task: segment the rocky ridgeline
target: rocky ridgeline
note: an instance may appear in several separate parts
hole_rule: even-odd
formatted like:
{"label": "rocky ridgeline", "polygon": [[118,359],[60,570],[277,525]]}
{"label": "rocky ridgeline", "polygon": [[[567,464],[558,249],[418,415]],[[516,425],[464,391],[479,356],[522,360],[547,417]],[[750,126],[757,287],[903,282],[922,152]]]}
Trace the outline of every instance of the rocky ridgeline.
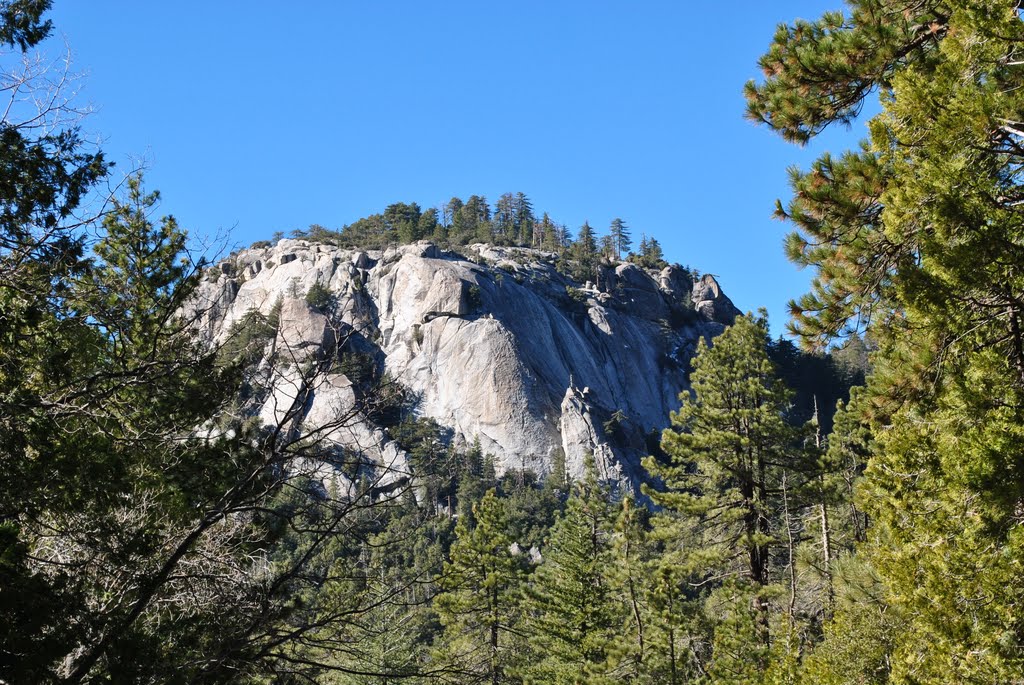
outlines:
{"label": "rocky ridgeline", "polygon": [[[586,453],[594,453],[601,477],[635,482],[640,472],[640,460],[648,451],[646,436],[665,427],[686,384],[686,371],[699,337],[715,335],[739,313],[710,275],[694,281],[687,270],[674,265],[652,273],[628,263],[603,269],[598,284],[575,282],[555,270],[555,255],[537,250],[474,245],[457,255],[425,242],[379,251],[350,250],[299,240],[283,240],[273,247],[245,249],[211,269],[200,289],[195,307],[202,332],[211,343],[224,343],[251,309],[266,315],[279,306],[277,334],[266,349],[287,349],[295,361],[271,369],[273,391],[252,410],[266,423],[291,422],[296,430],[332,425],[324,439],[344,449],[361,449],[381,464],[402,464],[405,455],[383,430],[361,417],[333,427],[331,420],[351,410],[355,401],[351,382],[338,368],[314,382],[303,376],[301,360],[345,341],[373,352],[389,374],[412,392],[415,414],[432,418],[450,430],[454,441],[468,444],[478,439],[484,452],[493,455],[498,471],[522,467],[546,475],[561,450],[570,475],[581,474]],[[333,294],[328,310],[309,305],[306,294],[319,283]],[[301,411],[294,412],[295,397],[304,397]]]}

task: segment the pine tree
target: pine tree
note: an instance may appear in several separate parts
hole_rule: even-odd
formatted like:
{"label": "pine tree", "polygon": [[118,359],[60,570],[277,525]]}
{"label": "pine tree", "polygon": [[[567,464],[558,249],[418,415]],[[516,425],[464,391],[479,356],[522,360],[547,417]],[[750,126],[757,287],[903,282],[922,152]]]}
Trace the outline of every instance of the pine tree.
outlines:
{"label": "pine tree", "polygon": [[694,587],[699,589],[704,569],[699,555],[690,555],[688,550],[698,547],[701,541],[690,527],[680,526],[670,513],[663,513],[654,517],[649,539],[654,552],[648,566],[647,582],[645,588],[649,608],[646,635],[647,653],[644,660],[644,671],[656,684],[677,685],[693,681],[700,677],[710,659],[709,629]]}
{"label": "pine tree", "polygon": [[276,502],[280,507],[305,513],[291,518],[291,525],[284,528],[284,545],[278,545],[273,559],[277,565],[292,563],[305,554],[310,556],[302,582],[294,583],[289,599],[297,606],[277,632],[301,631],[304,638],[283,656],[283,663],[292,662],[291,673],[340,685],[383,685],[396,682],[415,682],[429,660],[430,637],[437,630],[437,619],[430,600],[437,590],[434,580],[441,575],[445,548],[449,543],[450,524],[446,518],[426,516],[411,499],[392,507],[387,517],[367,516],[356,523],[355,535],[335,535],[324,541],[315,533],[320,521],[332,516],[320,493],[311,498],[307,492],[285,490]]}
{"label": "pine tree", "polygon": [[648,269],[663,268],[668,265],[664,260],[663,252],[659,242],[654,238],[649,238],[643,233],[638,249],[638,253],[630,256],[630,260]]}
{"label": "pine tree", "polygon": [[541,221],[536,223],[535,225],[533,246],[546,250],[557,252],[561,250],[563,246],[559,230],[557,226],[551,219],[546,211],[542,216]]}
{"label": "pine tree", "polygon": [[402,244],[412,243],[425,236],[420,231],[421,209],[417,203],[395,203],[386,207],[383,216],[388,241],[396,241]]}
{"label": "pine tree", "polygon": [[642,233],[641,238],[638,249],[640,255],[645,254],[649,248],[649,242],[647,238],[645,233]]}
{"label": "pine tree", "polygon": [[437,209],[433,208],[429,208],[420,215],[416,229],[416,233],[417,239],[422,239],[433,240],[438,243],[443,243],[445,239],[444,227],[439,222]]}
{"label": "pine tree", "polygon": [[615,218],[611,223],[609,230],[609,234],[611,238],[614,249],[614,256],[616,260],[620,259],[622,255],[630,251],[632,246],[630,233],[626,224],[621,218]]}
{"label": "pine tree", "polygon": [[451,228],[458,210],[464,205],[461,199],[453,196],[448,202],[443,205],[439,222],[447,228]]}
{"label": "pine tree", "polygon": [[474,516],[473,507],[484,495],[487,491],[495,486],[493,457],[489,455],[484,455],[478,437],[468,451],[460,455],[457,478],[458,482],[456,491],[457,507],[457,516],[461,519],[472,521]]}
{"label": "pine tree", "polygon": [[662,249],[659,242],[656,238],[652,237],[648,239],[646,249],[642,251],[641,257],[643,265],[649,268],[662,268],[666,266]]}
{"label": "pine tree", "polygon": [[705,588],[708,592],[705,609],[714,623],[714,640],[709,668],[723,682],[741,682],[767,670],[772,640],[770,611],[773,559],[778,554],[784,510],[782,482],[786,474],[806,469],[796,430],[783,418],[791,394],[777,378],[766,351],[768,339],[766,321],[742,316],[709,347],[701,339],[691,375],[693,395],[683,392],[681,409],[672,415],[673,429],[664,433],[663,446],[672,461],[663,465],[648,457],[644,466],[664,483],[664,490],[647,489],[653,501],[672,515],[656,520],[683,576],[679,579]]}
{"label": "pine tree", "polygon": [[555,525],[548,543],[542,550],[543,561],[535,572],[526,596],[523,630],[529,638],[531,658],[525,659],[521,672],[526,682],[565,685],[577,683],[611,683],[610,666],[611,648],[624,621],[622,604],[617,603],[607,572],[612,562],[612,541],[613,518],[607,490],[598,484],[592,459],[584,480],[574,485],[564,513]]}
{"label": "pine tree", "polygon": [[515,652],[516,634],[513,630],[519,611],[519,594],[522,582],[521,562],[511,553],[512,541],[506,534],[507,520],[503,504],[491,488],[473,508],[475,524],[471,529],[465,518],[461,518],[456,528],[456,537],[440,583],[442,592],[434,602],[445,631],[441,634],[442,658],[457,675],[455,682],[497,684],[511,681],[507,673]]}
{"label": "pine tree", "polygon": [[448,204],[453,213],[452,224],[449,233],[451,241],[457,245],[465,245],[474,241],[493,242],[490,208],[485,197],[473,195],[464,203],[454,198]]}
{"label": "pine tree", "polygon": [[[33,415],[48,384],[58,387],[73,380],[78,365],[91,355],[92,332],[62,304],[70,285],[87,271],[86,236],[80,230],[76,213],[85,197],[108,175],[109,166],[100,150],[90,151],[74,126],[65,127],[64,112],[45,109],[20,122],[8,110],[0,123],[0,162],[5,182],[0,185],[0,353],[0,489],[0,518],[4,537],[0,551],[5,576],[0,583],[0,642],[10,646],[14,670],[0,670],[0,678],[29,681],[46,679],[32,669],[46,666],[47,650],[69,627],[58,612],[47,629],[48,610],[61,610],[60,596],[39,591],[39,611],[21,613],[17,607],[29,599],[18,589],[21,581],[37,589],[46,588],[49,581],[30,570],[31,536],[23,530],[23,516],[36,517],[57,489],[74,499],[75,479],[67,472],[55,471],[56,463],[44,458],[25,458],[33,439],[46,436],[47,426]],[[54,28],[44,16],[51,2],[4,3],[0,10],[0,56],[13,62],[46,39]],[[57,93],[46,93],[41,84],[30,81],[24,85],[36,91],[41,101]],[[4,73],[12,84],[23,75]],[[50,134],[38,134],[52,126]],[[35,453],[46,454],[45,446]]]}
{"label": "pine tree", "polygon": [[514,198],[515,220],[517,235],[517,244],[523,246],[531,246],[535,233],[536,218],[534,214],[532,204],[527,196],[521,192],[517,192]]}
{"label": "pine tree", "polygon": [[824,637],[808,657],[803,667],[802,683],[828,685],[888,685],[893,671],[893,658],[900,635],[910,627],[900,608],[887,602],[887,590],[877,571],[867,560],[868,554],[860,553],[839,559],[834,568],[836,602],[834,615],[826,625]]}
{"label": "pine tree", "polygon": [[[65,300],[74,283],[87,275],[86,236],[79,228],[81,203],[107,176],[110,168],[101,151],[88,148],[75,125],[69,126],[59,93],[47,92],[46,85],[31,79],[16,88],[33,91],[35,103],[47,103],[26,121],[16,120],[16,108],[6,111],[0,124],[0,160],[4,178],[0,188],[0,531],[0,679],[12,682],[44,682],[52,678],[51,665],[65,657],[80,637],[78,611],[88,599],[69,568],[39,564],[36,546],[51,511],[75,511],[95,493],[92,483],[78,477],[89,470],[93,457],[85,433],[74,439],[79,450],[68,449],[69,438],[60,439],[65,427],[54,417],[59,391],[77,386],[102,344],[98,336],[83,320],[87,313],[73,311]],[[7,65],[18,61],[52,34],[53,24],[43,17],[52,3],[45,1],[4,3],[0,7],[0,54],[4,59],[4,83],[16,85],[25,74],[7,72]]]}
{"label": "pine tree", "polygon": [[[239,387],[233,369],[218,368],[216,350],[199,346],[184,303],[199,281],[201,266],[184,258],[185,234],[169,216],[155,225],[150,218],[157,196],[143,193],[139,179],[128,181],[126,201],[113,199],[91,262],[85,263],[74,281],[50,281],[52,310],[32,324],[61,363],[38,367],[32,377],[17,379],[17,403],[6,406],[0,457],[5,476],[0,501],[5,520],[18,525],[15,558],[19,579],[5,569],[4,591],[30,582],[40,608],[29,623],[4,611],[3,622],[20,636],[4,645],[40,644],[11,663],[0,659],[2,679],[25,680],[18,672],[35,673],[29,680],[58,680],[57,668],[70,683],[93,678],[128,681],[167,679],[174,670],[184,680],[222,668],[238,670],[239,651],[214,664],[197,658],[199,651],[226,649],[251,607],[247,571],[252,561],[237,552],[265,537],[251,518],[217,537],[211,534],[239,501],[254,493],[238,481],[262,462],[251,433],[236,423],[237,436],[212,439],[197,435],[197,428],[220,414]],[[46,493],[39,500],[28,481],[15,491],[7,478],[37,461],[46,468]],[[257,480],[251,486],[261,493],[273,486]],[[38,364],[39,356],[25,354],[21,363]],[[5,364],[4,382],[14,380]],[[84,560],[65,568],[67,559]]]}
{"label": "pine tree", "polygon": [[624,497],[614,523],[611,554],[612,563],[607,574],[615,603],[622,607],[623,622],[618,639],[609,645],[609,674],[620,682],[643,683],[665,682],[654,666],[657,657],[652,658],[650,593],[648,572],[651,565],[651,552],[643,519],[645,511],[636,505],[630,497]]}
{"label": "pine tree", "polygon": [[572,244],[570,250],[570,257],[572,261],[571,274],[575,279],[581,282],[594,279],[596,275],[598,255],[597,245],[594,232],[586,221],[580,228],[577,238]]}
{"label": "pine tree", "polygon": [[[780,27],[761,62],[765,80],[747,85],[748,113],[792,141],[806,142],[830,125],[851,123],[873,92],[881,92],[881,111],[869,123],[871,140],[842,155],[822,155],[808,170],[792,172],[793,199],[777,213],[797,226],[786,242],[790,259],[817,271],[809,293],[792,304],[794,330],[808,346],[821,346],[862,322],[877,348],[860,417],[873,436],[862,490],[871,526],[858,554],[879,575],[889,612],[909,621],[886,648],[894,683],[1015,682],[1024,670],[1024,625],[1017,610],[1024,598],[1024,583],[1014,569],[1024,563],[1024,541],[1019,533],[1020,493],[1024,491],[1024,434],[1024,336],[1022,318],[1024,219],[1019,211],[1024,73],[1014,65],[1024,32],[1016,3],[849,1],[849,11]],[[849,614],[837,614],[825,643],[851,644],[841,633],[857,629]]]}
{"label": "pine tree", "polygon": [[495,241],[499,244],[513,245],[517,243],[518,235],[515,196],[511,193],[505,193],[500,196],[495,205],[494,218]]}

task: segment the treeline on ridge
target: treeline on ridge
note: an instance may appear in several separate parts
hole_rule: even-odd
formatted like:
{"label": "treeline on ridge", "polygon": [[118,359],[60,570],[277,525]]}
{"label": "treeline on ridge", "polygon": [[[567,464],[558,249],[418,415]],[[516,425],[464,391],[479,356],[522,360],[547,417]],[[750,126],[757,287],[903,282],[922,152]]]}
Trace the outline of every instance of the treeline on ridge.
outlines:
{"label": "treeline on ridge", "polygon": [[[387,206],[383,212],[360,219],[335,231],[317,224],[290,232],[290,237],[358,249],[383,249],[391,245],[407,244],[421,240],[429,240],[441,246],[455,248],[475,243],[534,248],[569,256],[580,264],[591,265],[599,260],[616,261],[623,259],[651,269],[667,266],[660,243],[656,238],[643,235],[634,252],[630,227],[620,218],[613,219],[604,235],[599,235],[586,221],[574,235],[566,225],[553,221],[546,211],[538,219],[529,198],[522,192],[501,194],[493,210],[485,197],[472,194],[465,202],[454,197],[439,208],[422,209],[417,203],[395,203]],[[258,241],[253,247],[266,247],[285,236],[278,232],[271,241]]]}

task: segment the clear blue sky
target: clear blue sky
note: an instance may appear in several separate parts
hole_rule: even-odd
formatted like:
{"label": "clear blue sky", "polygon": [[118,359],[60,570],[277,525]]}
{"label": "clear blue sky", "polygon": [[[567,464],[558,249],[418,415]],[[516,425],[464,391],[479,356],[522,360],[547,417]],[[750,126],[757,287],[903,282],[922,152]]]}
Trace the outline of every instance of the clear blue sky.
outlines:
{"label": "clear blue sky", "polygon": [[614,217],[624,217],[638,240],[642,232],[659,238],[668,258],[717,275],[728,295],[744,310],[768,307],[776,334],[783,329],[786,301],[804,292],[810,276],[787,263],[780,248],[787,227],[770,219],[775,198],[788,196],[786,167],[807,164],[823,149],[846,148],[866,130],[834,131],[806,149],[797,148],[743,119],[742,89],[778,23],[842,7],[841,1],[794,0],[785,3],[583,2],[349,2],[57,0],[51,17],[71,46],[77,68],[88,73],[82,96],[98,108],[85,127],[104,136],[104,148],[123,170],[140,156],[148,162],[147,187],[161,189],[163,206],[196,236],[229,231],[232,244],[243,245],[316,222],[334,229],[400,200],[433,207],[453,196],[485,195],[493,202],[504,191],[525,191],[536,207],[575,230],[585,219],[602,232]]}

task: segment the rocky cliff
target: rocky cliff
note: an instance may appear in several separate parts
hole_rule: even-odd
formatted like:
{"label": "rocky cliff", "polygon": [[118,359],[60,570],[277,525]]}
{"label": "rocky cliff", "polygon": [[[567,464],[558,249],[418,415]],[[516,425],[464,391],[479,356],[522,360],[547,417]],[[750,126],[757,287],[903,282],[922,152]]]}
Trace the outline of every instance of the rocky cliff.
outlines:
{"label": "rocky cliff", "polygon": [[[266,371],[273,389],[252,411],[266,423],[288,423],[311,431],[352,410],[356,399],[343,365],[326,369],[313,386],[302,363],[339,348],[365,350],[411,393],[413,411],[451,429],[452,440],[468,444],[478,439],[483,450],[494,457],[498,471],[521,467],[546,475],[561,452],[570,474],[579,475],[587,452],[594,453],[602,477],[630,481],[637,479],[648,435],[665,427],[686,384],[686,369],[700,337],[716,335],[738,312],[710,275],[694,281],[686,270],[673,265],[652,273],[628,263],[602,269],[597,284],[573,282],[556,269],[554,255],[535,250],[475,245],[456,255],[425,242],[377,252],[349,250],[298,240],[283,240],[273,247],[248,249],[234,255],[209,272],[196,298],[195,311],[203,335],[212,343],[225,344],[252,310],[275,318],[276,332],[268,346],[289,352],[293,362]],[[342,449],[362,449],[380,463],[401,463],[403,451],[362,412],[332,426],[322,439]]]}

